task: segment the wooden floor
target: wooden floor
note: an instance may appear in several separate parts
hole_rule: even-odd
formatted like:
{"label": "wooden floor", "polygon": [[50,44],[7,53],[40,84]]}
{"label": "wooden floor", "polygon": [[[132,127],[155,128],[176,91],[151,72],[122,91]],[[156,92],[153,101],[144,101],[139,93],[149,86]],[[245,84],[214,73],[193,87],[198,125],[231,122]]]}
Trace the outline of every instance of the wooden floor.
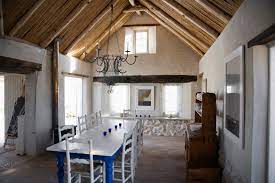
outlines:
{"label": "wooden floor", "polygon": [[[144,146],[142,155],[139,160],[136,178],[136,183],[185,183],[184,151],[184,137],[144,137]],[[20,163],[14,164],[10,164],[10,166],[0,167],[0,182],[3,183],[56,183],[57,182],[55,174],[56,171],[55,158],[53,155],[49,154],[44,155],[33,159],[26,159]],[[8,158],[4,159],[5,155],[0,155],[0,162],[2,157],[6,162]]]}

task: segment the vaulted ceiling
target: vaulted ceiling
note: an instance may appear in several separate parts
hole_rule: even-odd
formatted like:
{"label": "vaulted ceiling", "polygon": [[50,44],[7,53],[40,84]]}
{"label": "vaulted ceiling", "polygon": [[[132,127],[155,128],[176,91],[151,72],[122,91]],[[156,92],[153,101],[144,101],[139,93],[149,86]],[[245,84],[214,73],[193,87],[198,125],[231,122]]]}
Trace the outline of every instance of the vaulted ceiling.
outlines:
{"label": "vaulted ceiling", "polygon": [[65,54],[69,53],[74,56],[83,59],[86,53],[88,57],[92,57],[97,43],[104,43],[108,36],[111,11],[111,4],[114,6],[113,13],[114,22],[111,28],[112,33],[116,31],[123,26],[132,15],[136,13],[140,15],[143,13],[147,13],[191,48],[200,56],[204,55],[217,38],[241,4],[243,0],[3,0],[3,13],[4,29],[5,35],[18,38],[39,45],[44,48],[49,47],[55,38],[61,39],[60,46],[60,51]]}

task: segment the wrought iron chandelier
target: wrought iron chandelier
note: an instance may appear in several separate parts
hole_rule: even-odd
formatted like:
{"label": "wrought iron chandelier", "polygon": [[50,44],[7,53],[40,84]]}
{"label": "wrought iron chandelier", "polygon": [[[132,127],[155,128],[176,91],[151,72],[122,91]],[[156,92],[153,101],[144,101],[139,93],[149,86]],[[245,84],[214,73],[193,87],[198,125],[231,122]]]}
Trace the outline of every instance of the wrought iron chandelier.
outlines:
{"label": "wrought iron chandelier", "polygon": [[[128,71],[123,70],[122,67],[123,63],[125,63],[129,65],[133,65],[136,63],[137,57],[135,53],[134,55],[134,59],[132,62],[128,61],[129,55],[130,50],[129,52],[127,45],[126,55],[114,55],[109,54],[109,47],[112,28],[113,22],[113,5],[111,5],[111,13],[109,29],[108,37],[106,54],[104,55],[100,55],[101,47],[100,49],[99,44],[97,44],[96,53],[96,57],[91,61],[89,62],[96,63],[98,67],[96,70],[98,73],[102,73],[104,77],[106,76],[113,76],[116,75],[124,74]],[[116,37],[118,50],[121,54],[120,50],[117,32],[118,31],[114,30]],[[109,85],[107,86],[111,86],[115,83],[110,82],[112,81],[107,81],[109,79],[106,77],[106,81],[105,84]],[[86,59],[86,55],[85,53],[85,57]]]}

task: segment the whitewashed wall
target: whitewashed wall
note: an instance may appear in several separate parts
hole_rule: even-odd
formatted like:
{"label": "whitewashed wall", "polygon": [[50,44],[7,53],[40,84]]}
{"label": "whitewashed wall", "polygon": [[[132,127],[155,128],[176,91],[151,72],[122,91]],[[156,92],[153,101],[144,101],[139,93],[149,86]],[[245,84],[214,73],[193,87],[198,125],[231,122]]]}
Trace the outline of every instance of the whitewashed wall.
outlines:
{"label": "whitewashed wall", "polygon": [[[216,93],[221,100],[223,99],[224,83],[225,76],[224,67],[224,58],[241,45],[247,45],[247,42],[266,29],[275,22],[275,13],[274,9],[275,5],[275,0],[245,0],[243,3],[214,44],[210,48],[201,60],[199,67],[200,73],[204,72],[204,76],[207,78],[208,91]],[[253,111],[262,110],[257,105],[253,106],[253,68],[252,49],[246,48],[245,53],[245,133],[245,147],[242,149],[225,135],[222,134],[221,145],[221,154],[224,160],[225,166],[225,174],[228,182],[249,183],[251,182],[251,162],[252,136],[253,108],[258,109]],[[216,118],[220,120],[216,122],[223,128],[223,118]],[[258,183],[263,181],[254,181]],[[224,109],[217,109],[222,111]]]}

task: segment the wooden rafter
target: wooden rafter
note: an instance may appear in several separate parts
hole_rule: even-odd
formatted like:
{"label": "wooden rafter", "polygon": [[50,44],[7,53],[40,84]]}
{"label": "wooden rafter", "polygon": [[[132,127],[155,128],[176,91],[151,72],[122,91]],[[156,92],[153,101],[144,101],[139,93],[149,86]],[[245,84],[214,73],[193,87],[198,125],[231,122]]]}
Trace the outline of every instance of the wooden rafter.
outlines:
{"label": "wooden rafter", "polygon": [[192,13],[176,1],[172,0],[162,0],[163,2],[174,10],[182,16],[187,20],[193,24],[206,33],[214,39],[216,39],[218,37],[219,33],[209,26],[202,21],[198,18]]}
{"label": "wooden rafter", "polygon": [[132,7],[124,10],[123,12],[126,13],[132,13],[144,11],[146,10],[146,8],[142,6],[134,6],[136,7]]}
{"label": "wooden rafter", "polygon": [[228,23],[231,17],[227,15],[222,11],[214,5],[209,2],[206,0],[194,0],[210,13],[212,14],[220,20],[226,24]]}
{"label": "wooden rafter", "polygon": [[185,37],[187,39],[188,39],[193,42],[199,47],[199,49],[205,53],[208,49],[208,46],[196,37],[188,30],[182,25],[176,21],[170,16],[152,3],[147,0],[140,0],[140,2],[152,12],[158,17],[161,19],[166,20],[166,22],[169,22],[169,24]]}
{"label": "wooden rafter", "polygon": [[10,36],[15,36],[18,31],[19,31],[32,16],[36,11],[46,0],[38,0],[30,10],[21,18],[11,30],[9,33]]}
{"label": "wooden rafter", "polygon": [[[135,0],[129,0],[129,4],[130,3],[132,7],[136,7],[137,6]],[[141,11],[134,11],[139,15],[141,15]]]}
{"label": "wooden rafter", "polygon": [[98,37],[98,39],[94,42],[84,51],[80,57],[82,60],[85,58],[85,55],[88,55],[94,51],[98,43],[102,43],[108,36],[109,35],[109,31],[111,31],[111,35],[112,34],[120,28],[121,28],[123,24],[125,24],[128,19],[134,14],[132,13],[123,13],[122,11],[122,13],[113,23],[110,29],[111,30],[107,29]]}
{"label": "wooden rafter", "polygon": [[82,0],[78,5],[66,18],[55,30],[51,32],[49,36],[47,36],[47,37],[40,45],[44,48],[48,46],[63,30],[67,28],[70,23],[75,20],[80,13],[88,6],[91,1],[92,0]]}
{"label": "wooden rafter", "polygon": [[[64,53],[67,54],[70,52],[71,52],[72,48],[76,46],[94,27],[95,29],[95,27],[105,16],[111,12],[111,7],[109,3],[100,14],[96,16],[96,18],[81,32],[72,42],[65,50]],[[114,6],[116,6],[118,4],[119,0],[116,0],[113,5]]]}
{"label": "wooden rafter", "polygon": [[3,10],[3,0],[0,0],[0,35],[3,36],[4,36],[4,25]]}
{"label": "wooden rafter", "polygon": [[202,56],[205,54],[191,42],[175,30],[160,18],[153,13],[149,10],[145,11],[153,18],[158,22],[165,28],[173,34],[182,41],[186,44],[196,53],[201,56]]}

